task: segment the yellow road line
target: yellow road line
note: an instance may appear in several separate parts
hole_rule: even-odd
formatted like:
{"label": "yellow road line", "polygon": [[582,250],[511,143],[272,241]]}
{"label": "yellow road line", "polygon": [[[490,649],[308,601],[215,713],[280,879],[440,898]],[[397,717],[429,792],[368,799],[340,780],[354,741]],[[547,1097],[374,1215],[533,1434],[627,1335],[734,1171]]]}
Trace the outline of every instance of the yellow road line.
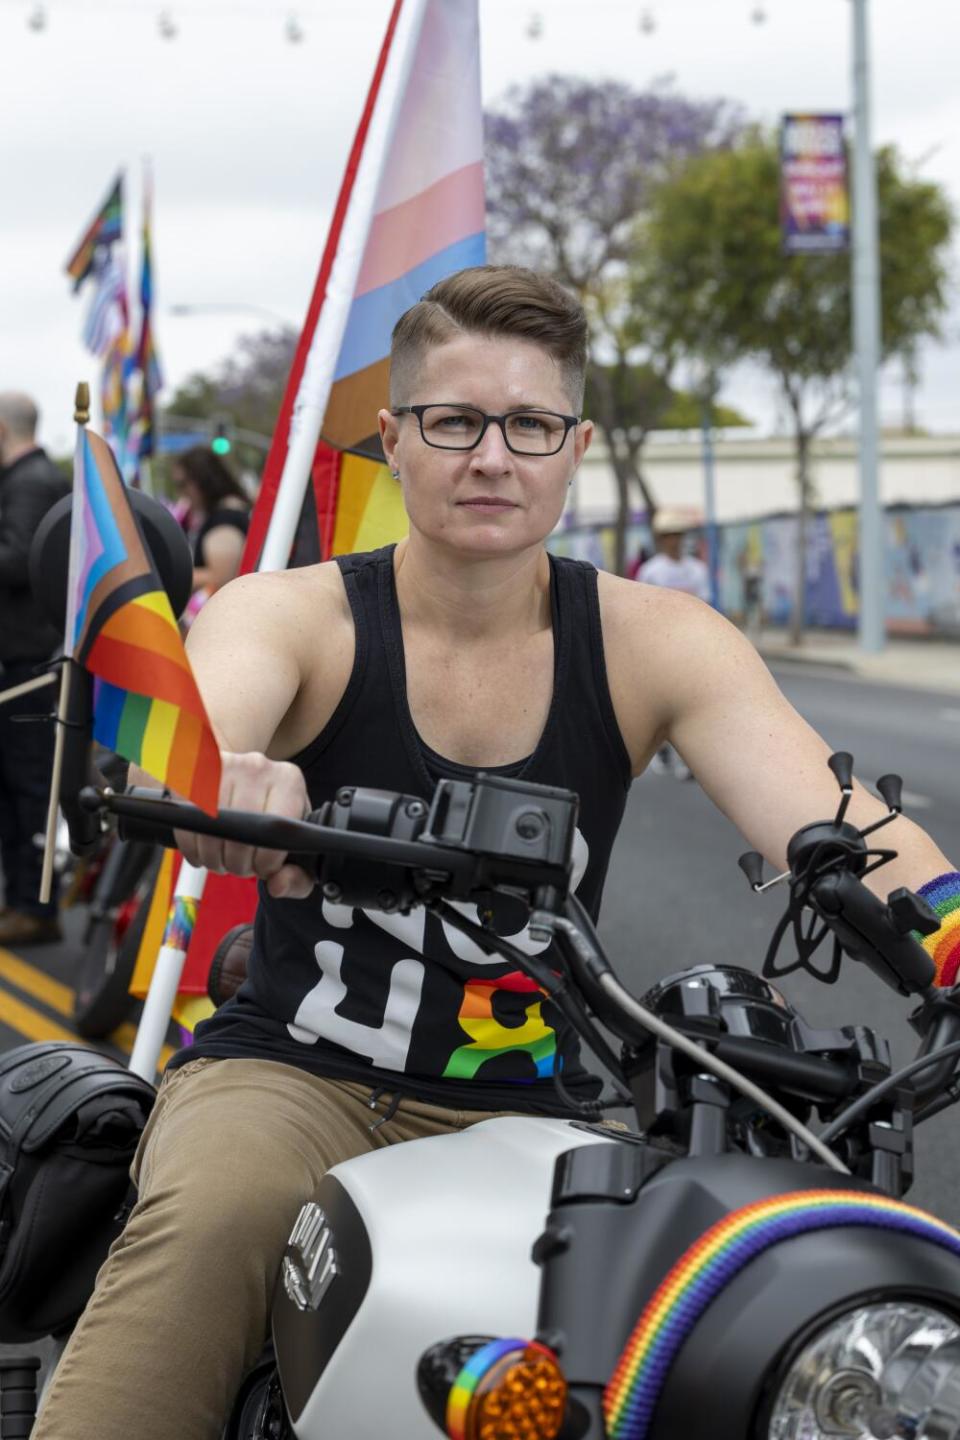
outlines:
{"label": "yellow road line", "polygon": [[3,990],[0,994],[0,1021],[32,1041],[49,1041],[53,1040],[75,1042],[79,1039],[76,1034],[12,996]]}
{"label": "yellow road line", "polygon": [[[4,979],[67,1018],[73,1016],[74,992],[70,987],[54,979],[5,948],[0,947],[0,979]],[[50,1034],[36,1034],[36,1030],[46,1018],[2,991],[0,995],[0,1020],[33,1039],[59,1039],[78,1040],[77,1034],[63,1029],[52,1021],[46,1022],[53,1028]],[[137,1030],[132,1024],[124,1022],[107,1039],[126,1054],[131,1054]],[[157,1066],[163,1069],[175,1048],[166,1044],[161,1051]],[[29,1028],[5,1017],[13,1012],[32,1018]]]}
{"label": "yellow road line", "polygon": [[16,986],[47,1005],[62,1015],[69,1017],[73,1015],[73,989],[54,979],[5,948],[0,947],[0,975]]}

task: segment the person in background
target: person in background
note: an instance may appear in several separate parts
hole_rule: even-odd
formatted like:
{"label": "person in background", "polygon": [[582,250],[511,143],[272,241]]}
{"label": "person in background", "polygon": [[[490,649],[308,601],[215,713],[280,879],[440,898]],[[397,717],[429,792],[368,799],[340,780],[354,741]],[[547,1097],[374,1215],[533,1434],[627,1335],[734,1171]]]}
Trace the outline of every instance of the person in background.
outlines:
{"label": "person in background", "polygon": [[[658,511],[653,520],[653,530],[658,552],[638,568],[635,578],[639,582],[685,592],[709,603],[710,597],[709,571],[705,563],[697,557],[684,551],[684,544],[689,527],[689,520],[676,512]],[[651,769],[656,773],[667,774],[679,779],[692,779],[692,772],[669,743],[659,747],[651,762]]]}
{"label": "person in background", "polygon": [[[36,443],[38,409],[26,394],[0,391],[0,666],[0,693],[35,677],[39,666],[51,658],[61,638],[43,616],[30,591],[28,561],[32,538],[46,512],[70,490],[70,483]],[[52,724],[24,721],[21,717],[50,710],[49,692],[41,689],[0,705],[0,855],[4,884],[4,905],[0,913],[0,946],[16,946],[60,940],[56,888],[46,906],[39,901],[43,844],[53,756],[54,734]]]}
{"label": "person in background", "polygon": [[640,582],[685,592],[710,603],[710,584],[708,566],[693,554],[684,553],[684,544],[690,525],[689,520],[676,512],[660,511],[654,516],[653,529],[658,552],[638,569],[635,579]]}
{"label": "person in background", "polygon": [[189,508],[187,529],[192,541],[194,558],[194,597],[189,608],[194,614],[198,608],[197,597],[202,596],[201,603],[238,574],[252,507],[246,493],[222,460],[207,447],[196,446],[177,456],[172,465],[172,479],[177,495]]}

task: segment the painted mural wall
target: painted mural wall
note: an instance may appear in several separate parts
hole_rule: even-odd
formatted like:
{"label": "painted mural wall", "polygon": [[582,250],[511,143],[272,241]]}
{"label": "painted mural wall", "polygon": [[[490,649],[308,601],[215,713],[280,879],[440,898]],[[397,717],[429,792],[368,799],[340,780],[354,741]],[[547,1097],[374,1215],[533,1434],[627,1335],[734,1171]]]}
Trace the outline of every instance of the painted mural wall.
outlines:
{"label": "painted mural wall", "polygon": [[[892,508],[885,513],[886,616],[890,633],[960,635],[960,503],[943,506]],[[785,625],[789,618],[796,576],[796,516],[781,516],[727,524],[719,528],[719,592],[721,609],[733,619],[745,618],[749,590],[759,589],[764,620],[771,625]],[[839,509],[812,516],[806,550],[807,624],[823,628],[856,629],[858,605],[857,512],[853,509]],[[613,534],[611,526],[572,527],[555,533],[547,544],[556,553],[586,559],[603,569],[612,568]],[[639,516],[628,530],[627,553],[634,565],[654,552],[650,530],[644,519]],[[703,534],[692,534],[691,547],[706,558]]]}

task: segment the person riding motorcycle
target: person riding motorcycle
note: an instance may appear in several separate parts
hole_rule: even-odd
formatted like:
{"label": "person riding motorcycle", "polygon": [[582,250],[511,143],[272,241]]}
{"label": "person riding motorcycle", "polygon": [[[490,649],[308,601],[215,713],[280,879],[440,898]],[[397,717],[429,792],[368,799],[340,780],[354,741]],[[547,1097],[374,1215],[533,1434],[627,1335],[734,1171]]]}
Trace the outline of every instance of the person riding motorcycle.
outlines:
{"label": "person riding motorcycle", "polygon": [[[594,434],[582,407],[587,331],[582,307],[550,279],[519,268],[479,266],[442,280],[398,320],[392,341],[390,406],[378,416],[385,455],[404,496],[410,535],[394,547],[294,571],[243,576],[216,594],[189,633],[189,655],[223,754],[221,806],[300,818],[347,783],[429,797],[437,777],[500,771],[579,792],[578,896],[594,916],[629,785],[667,739],[677,747],[710,797],[779,869],[791,834],[834,805],[827,746],[787,703],[754,650],[722,616],[683,594],[642,586],[548,554],[544,542],[561,516],[566,490]],[[265,1337],[271,1294],[292,1219],[332,1164],[394,1141],[457,1130],[493,1113],[562,1113],[551,1078],[556,1068],[574,1099],[598,1093],[548,998],[508,962],[499,964],[433,915],[347,908],[330,882],[322,893],[282,854],[180,832],[178,844],[191,863],[262,880],[249,979],[171,1062],[133,1167],[139,1198],[67,1348],[38,1419],[34,1440],[129,1440],[129,1436],[213,1440]],[[898,856],[875,885],[917,887],[951,868],[930,837],[901,816],[889,828]],[[499,898],[491,903],[493,927],[532,954],[541,945]],[[858,785],[848,812],[858,826],[880,818],[885,808]]]}

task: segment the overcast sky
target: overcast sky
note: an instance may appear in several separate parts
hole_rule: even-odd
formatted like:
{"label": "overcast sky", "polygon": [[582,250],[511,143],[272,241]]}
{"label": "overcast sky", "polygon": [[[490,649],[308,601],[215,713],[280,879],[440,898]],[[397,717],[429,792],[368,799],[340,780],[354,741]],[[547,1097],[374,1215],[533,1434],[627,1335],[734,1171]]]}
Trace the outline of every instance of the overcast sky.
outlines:
{"label": "overcast sky", "polygon": [[[94,362],[78,341],[86,299],[74,299],[62,267],[120,167],[128,173],[127,231],[132,242],[139,224],[141,159],[150,156],[155,178],[156,335],[168,386],[226,356],[238,334],[258,328],[257,314],[238,311],[176,318],[169,306],[186,303],[260,307],[299,326],[306,309],[340,178],[390,8],[389,0],[317,0],[287,9],[270,0],[167,0],[177,37],[164,40],[158,30],[159,0],[42,0],[43,29],[27,23],[42,7],[33,0],[0,0],[0,388],[23,388],[37,397],[43,412],[41,439],[57,454],[70,448],[73,384],[94,374]],[[756,118],[773,123],[783,110],[850,110],[850,0],[588,0],[480,0],[484,95],[489,104],[511,86],[554,71],[621,79],[640,89],[668,73],[685,96],[734,98]],[[953,0],[871,0],[874,139],[895,144],[960,205],[960,7]],[[917,418],[935,430],[960,432],[960,325],[955,286],[949,345],[924,351]],[[777,421],[769,388],[756,376],[740,375],[728,395],[769,430]],[[902,418],[902,384],[893,374],[883,384],[883,417],[890,424]],[[289,15],[296,16],[305,37],[298,45],[284,37]],[[538,39],[527,33],[535,13],[543,20]]]}

